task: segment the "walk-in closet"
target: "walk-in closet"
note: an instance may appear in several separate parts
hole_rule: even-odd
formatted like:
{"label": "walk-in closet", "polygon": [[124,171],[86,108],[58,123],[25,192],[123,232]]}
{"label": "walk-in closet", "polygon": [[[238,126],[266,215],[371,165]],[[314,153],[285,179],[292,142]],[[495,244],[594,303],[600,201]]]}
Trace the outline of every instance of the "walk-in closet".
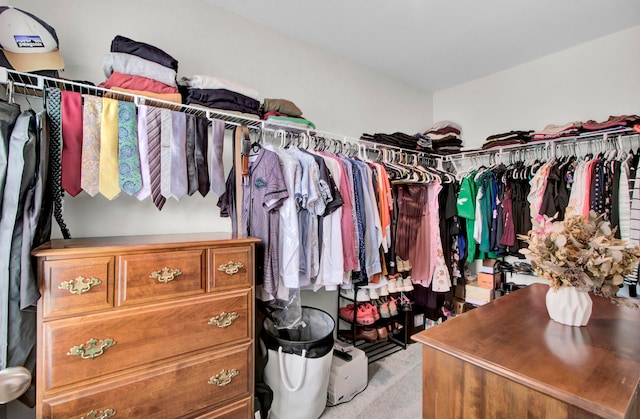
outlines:
{"label": "walk-in closet", "polygon": [[[514,4],[505,0],[443,4],[406,1],[399,4],[207,0],[61,1],[18,0],[0,10],[0,209],[0,418],[232,418],[313,419],[384,417],[638,417],[640,302],[638,291],[640,248],[640,5],[633,1]],[[553,310],[554,290],[580,295]]]}

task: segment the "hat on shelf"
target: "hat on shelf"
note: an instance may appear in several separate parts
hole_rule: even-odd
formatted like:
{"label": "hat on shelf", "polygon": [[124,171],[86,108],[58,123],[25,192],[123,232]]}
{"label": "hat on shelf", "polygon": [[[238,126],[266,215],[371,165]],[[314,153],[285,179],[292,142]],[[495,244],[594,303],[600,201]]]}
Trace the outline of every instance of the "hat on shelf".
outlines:
{"label": "hat on shelf", "polygon": [[30,72],[44,70],[59,70],[64,68],[64,62],[59,49],[58,39],[54,29],[36,16],[16,8],[5,6],[0,6],[0,54],[0,64],[9,65],[12,69],[23,72]]}

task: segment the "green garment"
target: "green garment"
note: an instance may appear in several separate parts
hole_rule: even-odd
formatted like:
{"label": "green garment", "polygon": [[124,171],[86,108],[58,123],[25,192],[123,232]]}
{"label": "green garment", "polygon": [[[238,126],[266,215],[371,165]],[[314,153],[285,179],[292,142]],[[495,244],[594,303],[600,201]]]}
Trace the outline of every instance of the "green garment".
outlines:
{"label": "green garment", "polygon": [[467,249],[467,261],[471,262],[475,259],[477,248],[475,240],[473,236],[475,219],[475,209],[477,190],[476,184],[473,179],[477,171],[473,171],[462,180],[456,205],[458,216],[465,219],[466,227]]}

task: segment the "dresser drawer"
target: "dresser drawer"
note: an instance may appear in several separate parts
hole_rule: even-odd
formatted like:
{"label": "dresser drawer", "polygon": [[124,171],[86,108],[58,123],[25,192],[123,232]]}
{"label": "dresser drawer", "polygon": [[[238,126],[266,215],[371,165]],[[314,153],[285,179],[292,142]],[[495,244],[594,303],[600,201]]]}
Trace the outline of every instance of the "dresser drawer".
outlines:
{"label": "dresser drawer", "polygon": [[253,336],[251,312],[252,304],[250,290],[241,290],[220,294],[184,299],[177,302],[165,302],[149,307],[133,309],[123,309],[109,316],[97,314],[46,322],[42,325],[44,341],[48,343],[43,356],[43,369],[48,372],[44,384],[44,392],[58,387],[83,381],[87,379],[98,379],[111,373],[141,366],[151,361],[158,361],[207,349],[212,349],[234,342],[248,341]]}
{"label": "dresser drawer", "polygon": [[169,299],[177,297],[201,294],[205,292],[205,249],[193,249],[189,250],[123,255],[119,257],[119,280],[118,305],[122,306]]}
{"label": "dresser drawer", "polygon": [[[45,397],[42,408],[43,418],[74,418],[87,417],[91,411],[103,412],[111,408],[115,413],[114,418],[171,418],[194,417],[196,412],[236,399],[245,398],[253,394],[252,382],[250,378],[253,373],[253,347],[250,342],[238,347],[216,353],[211,352],[184,359],[179,362],[151,369],[114,380],[107,384],[91,384],[91,379],[72,393],[52,398]],[[222,416],[205,416],[208,417],[227,417],[222,413],[230,411],[221,407],[219,411]],[[233,411],[243,413],[242,406],[237,406]],[[238,418],[247,418],[251,416],[228,416]],[[215,384],[213,377],[219,379]]]}
{"label": "dresser drawer", "polygon": [[89,312],[99,310],[109,309],[113,307],[114,282],[114,257],[93,257],[91,258],[82,258],[51,260],[47,260],[42,263],[42,287],[43,291],[42,312],[43,318]]}
{"label": "dresser drawer", "polygon": [[231,419],[254,418],[253,405],[253,397],[250,397],[228,405],[212,412],[194,416],[194,418],[201,419]]}
{"label": "dresser drawer", "polygon": [[253,271],[251,271],[253,264],[253,258],[252,247],[248,246],[244,247],[240,247],[209,249],[211,288],[212,291],[221,291],[241,287],[247,287],[252,286]]}

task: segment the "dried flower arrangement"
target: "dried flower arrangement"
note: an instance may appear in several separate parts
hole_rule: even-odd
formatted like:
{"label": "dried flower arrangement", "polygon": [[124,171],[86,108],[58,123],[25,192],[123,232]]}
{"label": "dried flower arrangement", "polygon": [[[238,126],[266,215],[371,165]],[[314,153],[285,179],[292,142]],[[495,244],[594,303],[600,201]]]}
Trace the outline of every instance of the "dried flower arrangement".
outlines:
{"label": "dried flower arrangement", "polygon": [[528,235],[519,237],[529,243],[529,248],[519,251],[529,258],[535,271],[538,276],[549,280],[549,285],[556,289],[562,286],[573,286],[592,293],[606,297],[621,305],[638,308],[640,305],[631,300],[615,296],[624,277],[633,272],[636,263],[640,258],[640,247],[627,247],[626,241],[615,238],[615,232],[607,221],[592,210],[588,218],[582,215],[568,217],[563,221],[555,221],[547,232],[530,231]]}

